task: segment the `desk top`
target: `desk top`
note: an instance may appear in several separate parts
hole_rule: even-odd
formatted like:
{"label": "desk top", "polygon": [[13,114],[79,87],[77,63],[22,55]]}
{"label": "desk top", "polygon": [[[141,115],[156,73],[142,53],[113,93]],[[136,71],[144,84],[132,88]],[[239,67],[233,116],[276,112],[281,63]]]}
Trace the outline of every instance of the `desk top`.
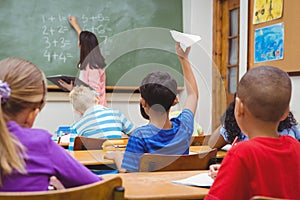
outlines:
{"label": "desk top", "polygon": [[[211,150],[212,149],[208,146],[190,146],[190,152],[194,153],[198,153]],[[225,151],[219,150],[217,153],[216,157],[219,158],[224,158],[227,152]]]}
{"label": "desk top", "polygon": [[[71,156],[72,156],[78,161],[84,165],[103,165],[108,164],[106,165],[114,164],[114,160],[104,159],[104,154],[106,153],[102,150],[80,150],[78,151],[68,151]],[[210,150],[210,147],[208,146],[190,146],[190,152],[193,153],[197,153]],[[226,154],[226,152],[222,151],[218,151],[217,154],[217,158],[224,158],[224,157]]]}
{"label": "desk top", "polygon": [[68,151],[71,156],[72,156],[78,161],[84,165],[97,165],[114,164],[114,160],[104,159],[104,154],[106,153],[102,150],[80,150],[78,151]]}
{"label": "desk top", "polygon": [[198,171],[183,171],[153,172],[143,172],[131,173],[109,174],[101,176],[105,179],[109,177],[119,176],[122,178],[123,186],[125,189],[125,199],[129,200],[134,199],[180,199],[203,199],[207,194],[209,190],[206,188],[189,186],[178,184],[170,183],[173,181],[182,179],[201,173],[207,173],[207,170],[202,170]]}

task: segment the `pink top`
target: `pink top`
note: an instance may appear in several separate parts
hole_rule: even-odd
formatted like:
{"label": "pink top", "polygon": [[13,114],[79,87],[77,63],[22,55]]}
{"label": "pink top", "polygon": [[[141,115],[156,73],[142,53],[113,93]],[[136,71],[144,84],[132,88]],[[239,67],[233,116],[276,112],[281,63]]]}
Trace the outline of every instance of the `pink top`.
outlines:
{"label": "pink top", "polygon": [[106,77],[105,72],[104,70],[100,68],[96,69],[92,69],[88,66],[87,65],[86,69],[80,71],[80,79],[86,83],[96,91],[99,95],[98,98],[97,96],[99,102],[98,103],[106,107],[107,107],[106,96]]}

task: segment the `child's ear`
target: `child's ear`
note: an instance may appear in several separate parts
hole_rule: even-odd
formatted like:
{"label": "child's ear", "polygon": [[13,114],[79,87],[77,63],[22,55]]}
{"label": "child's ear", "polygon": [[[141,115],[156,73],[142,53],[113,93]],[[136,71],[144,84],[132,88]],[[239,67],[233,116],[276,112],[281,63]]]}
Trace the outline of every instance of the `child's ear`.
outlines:
{"label": "child's ear", "polygon": [[176,98],[175,98],[173,103],[172,106],[174,106],[179,103],[179,100],[177,95]]}
{"label": "child's ear", "polygon": [[234,108],[235,118],[242,116],[243,114],[244,116],[245,109],[244,105],[240,98],[238,97],[236,97],[235,102],[235,110]]}
{"label": "child's ear", "polygon": [[147,104],[144,98],[142,98],[141,97],[140,102],[143,108],[144,108],[148,105]]}
{"label": "child's ear", "polygon": [[287,118],[290,111],[290,107],[288,106],[282,117],[281,116],[280,121],[282,121],[286,119]]}
{"label": "child's ear", "polygon": [[38,108],[37,108],[33,110],[28,113],[26,120],[24,124],[25,127],[27,128],[31,128],[33,125],[37,115],[39,113],[40,109]]}
{"label": "child's ear", "polygon": [[75,111],[79,116],[83,116],[83,113],[79,111],[75,110]]}

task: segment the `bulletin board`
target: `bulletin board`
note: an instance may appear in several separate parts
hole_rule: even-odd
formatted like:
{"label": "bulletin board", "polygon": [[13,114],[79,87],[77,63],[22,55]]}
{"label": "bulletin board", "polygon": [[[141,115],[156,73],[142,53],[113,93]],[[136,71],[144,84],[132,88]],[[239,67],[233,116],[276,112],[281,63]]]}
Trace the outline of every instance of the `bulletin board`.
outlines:
{"label": "bulletin board", "polygon": [[[299,60],[300,56],[300,14],[299,10],[300,6],[300,0],[282,0],[283,4],[282,17],[269,21],[257,24],[253,24],[253,15],[255,15],[255,11],[253,13],[255,0],[249,0],[249,20],[248,39],[249,37],[248,45],[249,47],[248,52],[248,68],[250,69],[257,66],[265,65],[269,65],[278,67],[282,69],[291,74],[300,74],[300,64]],[[284,38],[283,55],[283,59],[270,61],[260,62],[254,62],[255,40],[255,30],[274,25],[282,23],[284,28]],[[270,7],[265,7],[263,14],[268,14],[268,8]],[[272,0],[267,0],[268,3],[272,2]]]}

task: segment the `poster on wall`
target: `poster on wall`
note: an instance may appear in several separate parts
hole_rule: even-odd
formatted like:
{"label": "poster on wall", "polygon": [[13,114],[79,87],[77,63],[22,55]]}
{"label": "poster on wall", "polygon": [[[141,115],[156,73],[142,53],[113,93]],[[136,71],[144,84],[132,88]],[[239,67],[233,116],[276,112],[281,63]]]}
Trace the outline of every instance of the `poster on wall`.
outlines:
{"label": "poster on wall", "polygon": [[284,25],[283,23],[279,23],[269,26],[268,26],[261,28],[255,30],[254,37],[254,62],[256,63],[261,62],[278,60],[283,59],[284,51]]}
{"label": "poster on wall", "polygon": [[282,17],[283,4],[283,0],[256,0],[254,1],[253,18],[253,24],[257,24],[273,20]]}

